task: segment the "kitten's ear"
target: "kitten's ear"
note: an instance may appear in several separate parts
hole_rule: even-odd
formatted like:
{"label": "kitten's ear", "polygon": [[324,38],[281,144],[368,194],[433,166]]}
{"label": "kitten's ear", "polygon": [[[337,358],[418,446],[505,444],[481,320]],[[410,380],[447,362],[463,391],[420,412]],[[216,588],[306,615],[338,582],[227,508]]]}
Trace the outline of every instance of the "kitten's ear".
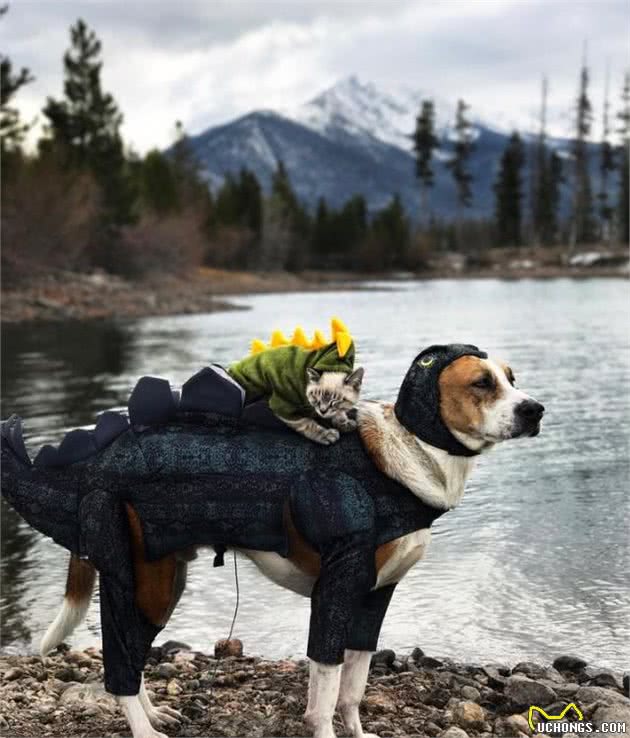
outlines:
{"label": "kitten's ear", "polygon": [[361,366],[345,377],[344,383],[352,386],[356,391],[360,390],[362,383],[364,374],[364,370]]}
{"label": "kitten's ear", "polygon": [[321,373],[316,370],[311,368],[307,368],[306,372],[308,380],[311,382],[315,382],[315,383],[319,382],[319,381],[321,377]]}

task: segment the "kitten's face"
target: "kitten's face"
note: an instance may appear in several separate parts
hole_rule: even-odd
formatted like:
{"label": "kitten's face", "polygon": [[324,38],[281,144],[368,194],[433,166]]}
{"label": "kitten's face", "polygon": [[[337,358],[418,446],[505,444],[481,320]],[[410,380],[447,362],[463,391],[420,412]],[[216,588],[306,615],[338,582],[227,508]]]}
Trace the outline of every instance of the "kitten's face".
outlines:
{"label": "kitten's face", "polygon": [[363,368],[357,368],[350,375],[342,372],[318,372],[312,369],[307,369],[307,379],[306,396],[309,403],[321,418],[330,418],[341,412],[349,412],[358,402],[364,372]]}

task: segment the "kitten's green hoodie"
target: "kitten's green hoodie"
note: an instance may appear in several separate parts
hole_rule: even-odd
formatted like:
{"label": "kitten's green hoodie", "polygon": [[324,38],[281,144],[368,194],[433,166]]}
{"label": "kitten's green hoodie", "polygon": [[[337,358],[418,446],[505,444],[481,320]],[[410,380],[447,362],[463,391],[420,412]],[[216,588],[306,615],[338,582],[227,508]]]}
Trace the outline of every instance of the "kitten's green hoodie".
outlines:
{"label": "kitten's green hoodie", "polygon": [[355,352],[353,342],[342,359],[339,355],[337,345],[333,342],[319,349],[310,350],[295,346],[286,346],[268,349],[252,355],[230,366],[227,370],[231,377],[245,389],[247,403],[265,397],[272,411],[283,419],[293,420],[314,415],[314,410],[306,399],[307,373],[308,367],[320,372],[338,372],[351,373],[354,365]]}

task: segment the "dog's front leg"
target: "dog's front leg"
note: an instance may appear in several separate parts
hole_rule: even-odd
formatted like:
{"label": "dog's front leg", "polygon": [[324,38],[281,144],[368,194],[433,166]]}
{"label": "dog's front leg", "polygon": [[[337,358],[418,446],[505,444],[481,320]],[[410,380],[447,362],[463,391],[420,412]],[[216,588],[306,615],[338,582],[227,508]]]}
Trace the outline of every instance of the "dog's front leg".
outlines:
{"label": "dog's front leg", "polygon": [[367,681],[372,652],[347,649],[345,650],[338,704],[338,708],[343,718],[344,723],[352,738],[379,738],[375,734],[364,734],[359,714],[359,705],[363,697]]}
{"label": "dog's front leg", "polygon": [[341,670],[341,665],[332,665],[320,663],[310,660],[310,674],[308,692],[308,702],[305,714],[305,720],[313,732],[313,738],[335,738],[333,726],[333,718],[339,690]]}
{"label": "dog's front leg", "polygon": [[131,730],[133,738],[169,738],[166,735],[154,729],[151,724],[145,710],[142,705],[139,695],[121,696],[117,698],[122,708]]}

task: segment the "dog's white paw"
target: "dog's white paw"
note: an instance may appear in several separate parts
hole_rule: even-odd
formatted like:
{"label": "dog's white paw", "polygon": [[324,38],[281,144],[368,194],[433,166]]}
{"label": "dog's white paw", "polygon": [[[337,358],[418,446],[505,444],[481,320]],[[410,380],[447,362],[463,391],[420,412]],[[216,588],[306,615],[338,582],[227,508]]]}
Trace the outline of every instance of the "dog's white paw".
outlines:
{"label": "dog's white paw", "polygon": [[149,720],[154,728],[165,728],[169,726],[177,726],[183,721],[183,717],[180,712],[166,705],[157,706],[153,705],[151,710],[146,713]]}

